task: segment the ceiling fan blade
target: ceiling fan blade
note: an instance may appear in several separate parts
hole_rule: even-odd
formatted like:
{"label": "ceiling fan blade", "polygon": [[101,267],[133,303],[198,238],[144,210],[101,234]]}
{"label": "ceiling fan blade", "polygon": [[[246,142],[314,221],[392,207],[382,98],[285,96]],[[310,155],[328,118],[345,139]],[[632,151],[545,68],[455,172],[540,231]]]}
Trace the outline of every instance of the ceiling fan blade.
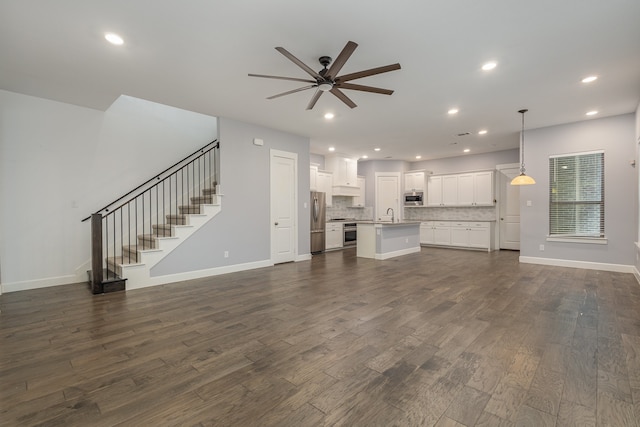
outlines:
{"label": "ceiling fan blade", "polygon": [[314,80],[306,79],[294,78],[290,77],[274,76],[269,75],[253,74],[249,73],[248,76],[255,77],[266,78],[277,79],[293,81],[307,82],[310,83],[316,83],[316,81]]}
{"label": "ceiling fan blade", "polygon": [[344,89],[355,90],[374,93],[390,95],[395,91],[386,89],[374,87],[355,84],[349,83],[341,83],[337,84],[337,88]]}
{"label": "ceiling fan blade", "polygon": [[287,95],[305,90],[310,89],[318,86],[316,84],[312,85],[311,85],[292,90],[278,94],[265,98],[267,99],[272,99]]}
{"label": "ceiling fan blade", "polygon": [[345,104],[351,108],[355,108],[357,105],[341,91],[336,87],[335,86],[329,91],[333,94],[338,98],[344,102]]}
{"label": "ceiling fan blade", "polygon": [[400,69],[401,67],[399,63],[389,65],[362,71],[344,75],[340,76],[335,79],[336,83],[339,82],[344,82],[374,75],[388,72]]}
{"label": "ceiling fan blade", "polygon": [[322,95],[323,91],[319,90],[317,90],[315,94],[314,94],[307,107],[306,110],[310,110],[313,108],[320,97]]}
{"label": "ceiling fan blade", "polygon": [[309,67],[297,58],[292,54],[282,47],[276,47],[275,49],[279,51],[282,54],[301,68],[310,75],[316,79],[324,79],[317,72]]}
{"label": "ceiling fan blade", "polygon": [[345,46],[338,56],[331,65],[325,75],[327,77],[330,79],[334,79],[346,62],[357,48],[358,44],[350,40]]}

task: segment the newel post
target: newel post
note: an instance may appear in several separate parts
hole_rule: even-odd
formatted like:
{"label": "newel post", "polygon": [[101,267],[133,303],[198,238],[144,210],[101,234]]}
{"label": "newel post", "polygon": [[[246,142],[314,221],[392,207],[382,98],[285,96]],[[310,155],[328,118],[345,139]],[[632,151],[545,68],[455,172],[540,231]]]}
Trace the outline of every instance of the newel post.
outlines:
{"label": "newel post", "polygon": [[102,238],[102,214],[91,214],[91,261],[92,275],[91,290],[93,294],[98,294],[103,293],[103,289],[102,285],[103,279],[103,255],[102,251],[103,247]]}

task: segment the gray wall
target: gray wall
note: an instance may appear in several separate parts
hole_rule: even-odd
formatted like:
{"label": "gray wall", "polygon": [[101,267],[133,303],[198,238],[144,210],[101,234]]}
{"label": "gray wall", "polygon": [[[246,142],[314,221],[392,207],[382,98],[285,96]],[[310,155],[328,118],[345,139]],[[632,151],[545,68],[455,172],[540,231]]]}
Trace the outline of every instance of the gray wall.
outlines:
{"label": "gray wall", "polygon": [[[613,264],[634,265],[635,261],[634,241],[638,235],[638,180],[636,170],[629,164],[635,157],[634,114],[616,116],[526,131],[525,137],[525,159],[527,173],[536,179],[536,185],[521,187],[520,199],[521,205],[521,256]],[[548,229],[549,192],[548,161],[550,155],[577,153],[593,150],[605,150],[605,234],[608,239],[608,245],[550,242],[546,240]],[[539,250],[539,245],[545,245],[544,251]],[[526,201],[531,201],[532,206],[527,206]]]}
{"label": "gray wall", "polygon": [[479,154],[473,154],[454,157],[416,162],[410,164],[410,170],[418,170],[423,169],[433,172],[433,174],[446,174],[485,169],[494,169],[498,164],[519,163],[519,149],[513,149],[489,153]]}
{"label": "gray wall", "polygon": [[1,283],[6,292],[85,281],[90,257],[90,222],[80,222],[84,218],[176,162],[218,137],[217,118],[125,96],[120,97],[106,112],[5,91],[0,91],[0,236]]}
{"label": "gray wall", "polygon": [[[152,276],[157,276],[269,260],[270,256],[270,148],[298,154],[298,255],[310,253],[309,190],[309,139],[260,126],[220,117],[219,124],[221,166],[222,212],[215,217],[160,262],[152,268]],[[264,140],[264,146],[253,145],[254,137]],[[229,251],[229,257],[224,259],[224,251]]]}

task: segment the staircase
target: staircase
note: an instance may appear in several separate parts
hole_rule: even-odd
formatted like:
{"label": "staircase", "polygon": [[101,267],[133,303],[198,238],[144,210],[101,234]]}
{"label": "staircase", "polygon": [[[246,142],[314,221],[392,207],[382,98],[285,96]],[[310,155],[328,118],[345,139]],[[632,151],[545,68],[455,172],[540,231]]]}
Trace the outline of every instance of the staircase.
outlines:
{"label": "staircase", "polygon": [[[170,253],[207,222],[221,211],[221,196],[216,177],[219,143],[215,141],[187,157],[91,216],[92,230],[92,269],[89,273],[89,283],[93,294],[140,288],[157,284],[158,279],[151,276],[151,268]],[[205,151],[210,144],[215,145]]]}
{"label": "staircase", "polygon": [[154,285],[150,272],[151,268],[178,246],[188,237],[221,211],[220,195],[216,194],[216,187],[204,189],[202,196],[191,197],[191,204],[178,207],[180,214],[166,214],[166,222],[161,224],[152,224],[153,233],[137,234],[137,243],[133,245],[123,245],[121,255],[106,258],[106,266],[112,277],[114,275],[129,281],[125,289],[133,289]]}

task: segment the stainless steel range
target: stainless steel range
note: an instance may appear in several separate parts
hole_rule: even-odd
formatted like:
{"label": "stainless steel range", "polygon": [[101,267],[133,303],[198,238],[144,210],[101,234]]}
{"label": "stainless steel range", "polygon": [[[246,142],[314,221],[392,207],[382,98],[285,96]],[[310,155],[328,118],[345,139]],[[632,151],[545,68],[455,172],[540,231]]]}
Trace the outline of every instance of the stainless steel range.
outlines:
{"label": "stainless steel range", "polygon": [[357,244],[357,225],[354,221],[353,223],[349,222],[345,222],[343,226],[344,231],[343,236],[343,246],[352,246]]}

